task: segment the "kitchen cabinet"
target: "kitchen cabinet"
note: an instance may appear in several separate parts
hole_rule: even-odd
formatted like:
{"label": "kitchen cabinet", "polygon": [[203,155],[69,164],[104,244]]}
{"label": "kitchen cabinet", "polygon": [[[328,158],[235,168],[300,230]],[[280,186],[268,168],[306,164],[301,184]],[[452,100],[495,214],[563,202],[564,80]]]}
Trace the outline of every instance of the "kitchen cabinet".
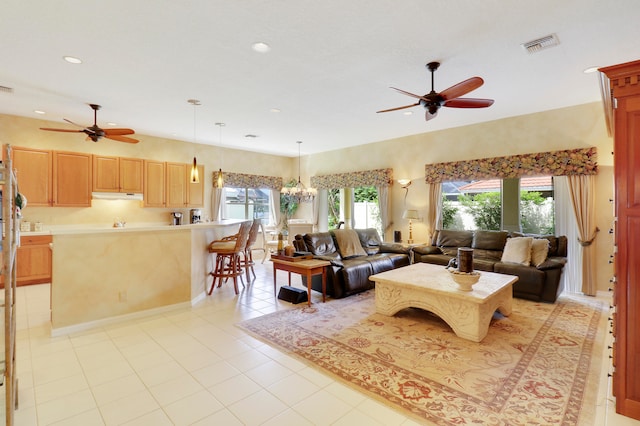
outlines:
{"label": "kitchen cabinet", "polygon": [[197,165],[199,176],[199,183],[192,183],[190,180],[191,176],[191,165],[187,165],[186,170],[187,176],[186,174],[187,184],[187,207],[198,208],[204,207],[204,187],[206,179],[204,172],[204,165]]}
{"label": "kitchen cabinet", "polygon": [[614,287],[612,322],[613,346],[612,358],[613,366],[613,391],[616,401],[616,412],[625,416],[640,420],[640,328],[637,321],[640,310],[640,244],[640,182],[637,171],[640,167],[640,102],[640,60],[599,69],[608,77],[613,103],[614,169],[615,240],[614,264],[615,276],[612,280]]}
{"label": "kitchen cabinet", "polygon": [[51,283],[52,265],[52,251],[51,247],[52,239],[52,235],[34,236],[23,236],[21,238],[21,245],[17,251],[17,286],[21,285],[47,283]]}
{"label": "kitchen cabinet", "polygon": [[52,160],[53,156],[52,151],[26,148],[12,147],[13,167],[16,173],[16,177],[20,183],[20,191],[27,198],[29,206],[51,206],[53,201],[52,192],[53,185],[52,182],[53,177],[52,170],[53,164]]}
{"label": "kitchen cabinet", "polygon": [[92,174],[92,155],[83,153],[71,152],[53,151],[53,205],[67,207],[91,207]]}
{"label": "kitchen cabinet", "polygon": [[165,163],[156,161],[144,160],[144,207],[165,207],[165,180],[166,170]]}
{"label": "kitchen cabinet", "polygon": [[142,193],[144,189],[143,184],[143,159],[93,155],[93,183],[92,187],[93,191],[100,192]]}
{"label": "kitchen cabinet", "polygon": [[183,208],[187,206],[187,202],[188,168],[186,164],[182,163],[176,163],[166,162],[166,207],[175,208]]}

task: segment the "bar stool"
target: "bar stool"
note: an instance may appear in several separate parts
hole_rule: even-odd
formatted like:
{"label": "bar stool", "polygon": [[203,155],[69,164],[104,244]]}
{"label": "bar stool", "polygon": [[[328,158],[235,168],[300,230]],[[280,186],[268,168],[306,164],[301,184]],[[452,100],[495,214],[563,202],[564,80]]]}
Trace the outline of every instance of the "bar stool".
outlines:
{"label": "bar stool", "polygon": [[261,219],[254,219],[251,225],[247,241],[245,248],[243,252],[243,256],[241,260],[241,267],[245,270],[246,274],[247,282],[251,282],[250,271],[253,275],[254,279],[256,278],[254,267],[255,264],[253,258],[252,253],[255,244],[257,240],[258,233],[261,227]]}
{"label": "bar stool", "polygon": [[252,223],[248,221],[241,223],[237,234],[230,236],[211,242],[208,247],[209,253],[215,254],[215,269],[209,274],[213,276],[212,284],[207,295],[211,295],[218,279],[218,287],[222,286],[223,278],[225,282],[228,278],[233,278],[235,294],[239,294],[237,280],[238,275],[242,278],[242,270],[240,257],[244,252],[248,238],[248,236]]}

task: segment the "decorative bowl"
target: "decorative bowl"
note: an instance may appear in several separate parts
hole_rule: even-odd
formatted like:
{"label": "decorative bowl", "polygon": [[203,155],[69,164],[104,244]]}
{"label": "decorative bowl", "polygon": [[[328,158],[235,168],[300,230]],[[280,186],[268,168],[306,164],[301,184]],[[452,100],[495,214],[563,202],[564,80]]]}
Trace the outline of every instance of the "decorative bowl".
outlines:
{"label": "decorative bowl", "polygon": [[453,269],[448,269],[451,275],[453,280],[457,283],[460,290],[465,291],[472,291],[472,286],[477,283],[480,277],[480,273],[476,271],[469,273],[461,272],[457,270]]}

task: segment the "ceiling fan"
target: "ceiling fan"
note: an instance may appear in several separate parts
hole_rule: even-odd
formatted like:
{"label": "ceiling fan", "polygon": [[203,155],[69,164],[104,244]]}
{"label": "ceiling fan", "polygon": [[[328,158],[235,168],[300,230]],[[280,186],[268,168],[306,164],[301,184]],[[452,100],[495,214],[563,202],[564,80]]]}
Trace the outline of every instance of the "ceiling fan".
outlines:
{"label": "ceiling fan", "polygon": [[426,66],[431,73],[431,92],[421,96],[393,87],[390,88],[406,95],[419,99],[417,103],[409,105],[378,111],[377,113],[389,112],[421,105],[426,109],[425,117],[427,121],[435,117],[441,106],[459,108],[482,108],[491,106],[495,100],[490,99],[464,98],[460,97],[480,87],[484,82],[482,78],[478,77],[472,77],[446,89],[439,93],[435,92],[434,87],[434,72],[439,68],[440,62],[430,62]]}
{"label": "ceiling fan", "polygon": [[[81,130],[62,129],[50,128],[40,128],[41,130],[61,132],[70,132],[74,133],[78,132],[87,134],[87,138],[95,142],[96,142],[103,137],[117,141],[129,143],[138,143],[139,140],[125,136],[126,135],[130,135],[135,133],[134,130],[126,128],[120,128],[102,129],[97,124],[97,112],[102,106],[95,104],[88,104],[94,111],[94,123],[91,127],[86,127]],[[76,126],[83,127],[67,119],[63,119],[67,122]]]}

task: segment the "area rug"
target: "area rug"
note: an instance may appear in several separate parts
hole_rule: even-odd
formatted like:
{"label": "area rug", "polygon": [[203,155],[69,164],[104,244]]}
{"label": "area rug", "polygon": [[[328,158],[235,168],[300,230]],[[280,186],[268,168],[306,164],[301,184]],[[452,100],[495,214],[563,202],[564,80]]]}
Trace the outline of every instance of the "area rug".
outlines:
{"label": "area rug", "polygon": [[447,324],[431,313],[415,308],[404,309],[392,317],[376,314],[374,290],[346,298],[278,312],[243,322],[239,326],[262,340],[355,387],[359,390],[419,420],[422,424],[445,425],[588,425],[593,423],[605,324],[604,303],[561,297],[555,304],[537,303],[514,298],[513,312],[508,318],[495,313],[487,337],[479,343],[458,338]]}

